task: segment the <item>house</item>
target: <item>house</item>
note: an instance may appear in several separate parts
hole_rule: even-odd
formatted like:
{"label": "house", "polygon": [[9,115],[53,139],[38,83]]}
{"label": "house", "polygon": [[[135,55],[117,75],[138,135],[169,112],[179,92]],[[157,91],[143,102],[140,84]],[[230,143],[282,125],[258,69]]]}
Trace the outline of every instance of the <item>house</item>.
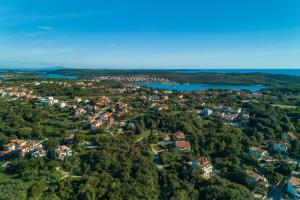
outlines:
{"label": "house", "polygon": [[300,179],[295,177],[292,177],[288,180],[287,185],[287,192],[297,199],[300,198]]}
{"label": "house", "polygon": [[191,145],[189,141],[176,141],[175,143],[175,147],[177,150],[178,151],[190,151]]}
{"label": "house", "polygon": [[108,121],[108,125],[110,126],[114,125],[115,122],[114,117],[110,117]]}
{"label": "house", "polygon": [[3,150],[6,151],[11,150],[9,151],[14,151],[16,148],[16,144],[11,142],[9,143],[8,143],[4,145],[3,146]]}
{"label": "house", "polygon": [[91,124],[91,130],[94,131],[100,129],[102,125],[102,121],[100,120],[94,120]]}
{"label": "house", "polygon": [[176,140],[180,141],[178,140],[184,140],[186,137],[184,133],[180,131],[177,131],[174,135],[175,140]]}
{"label": "house", "polygon": [[276,142],[272,144],[271,145],[271,150],[277,152],[281,153],[285,153],[286,152],[288,148],[286,143],[280,142]]}
{"label": "house", "polygon": [[44,148],[39,148],[35,150],[31,153],[31,156],[35,158],[45,157],[46,156],[46,152]]}
{"label": "house", "polygon": [[15,139],[11,140],[11,142],[16,144],[16,147],[19,147],[24,145],[28,142],[27,141],[18,139]]}
{"label": "house", "polygon": [[55,149],[55,151],[57,155],[59,160],[63,160],[67,159],[67,158],[72,156],[72,150],[68,147],[64,145],[60,146],[57,146]]}
{"label": "house", "polygon": [[158,108],[158,110],[168,110],[168,105],[166,104],[161,104]]}
{"label": "house", "polygon": [[203,178],[208,179],[209,179],[211,175],[213,172],[213,167],[211,163],[208,159],[207,157],[200,157],[198,158],[192,162],[192,168],[195,169],[199,169],[201,173]]}
{"label": "house", "polygon": [[170,98],[166,95],[162,95],[164,96],[161,96],[161,100],[168,100]]}
{"label": "house", "polygon": [[163,136],[163,141],[165,142],[169,142],[171,138],[169,138],[171,137],[167,134]]}
{"label": "house", "polygon": [[206,108],[202,110],[201,115],[205,117],[206,117],[210,116],[213,112],[213,110],[211,109]]}
{"label": "house", "polygon": [[3,145],[3,149],[5,150],[9,150],[13,151],[17,149],[17,148],[26,144],[26,142],[27,141],[18,139],[14,139],[10,141],[10,143]]}
{"label": "house", "polygon": [[153,101],[159,101],[160,99],[160,95],[156,94],[154,95],[153,95],[149,98]]}
{"label": "house", "polygon": [[125,116],[126,113],[123,111],[117,113],[117,117],[120,118],[124,116]]}
{"label": "house", "polygon": [[100,120],[105,121],[107,121],[112,115],[112,113],[108,112],[106,112],[100,115]]}
{"label": "house", "polygon": [[75,112],[75,116],[81,116],[83,114],[87,112],[82,108],[76,108]]}
{"label": "house", "polygon": [[249,155],[254,155],[258,158],[260,159],[265,156],[267,155],[267,151],[257,147],[253,146],[252,145],[249,149]]}
{"label": "house", "polygon": [[46,102],[47,104],[51,106],[52,105],[54,104],[54,99],[51,95],[50,97],[47,97]]}
{"label": "house", "polygon": [[60,102],[58,106],[60,107],[58,108],[65,108],[66,107],[66,103],[64,102]]}
{"label": "house", "polygon": [[42,148],[42,144],[40,142],[32,141],[33,142],[29,142],[24,145],[21,146],[17,148],[17,150],[20,156],[24,156],[28,153],[30,153],[36,149],[38,148]]}
{"label": "house", "polygon": [[83,100],[81,98],[77,97],[76,96],[74,100],[77,102],[75,103],[79,103]]}
{"label": "house", "polygon": [[247,169],[246,173],[248,180],[253,183],[257,184],[262,187],[265,188],[269,186],[268,181],[264,176],[252,171],[248,170]]}

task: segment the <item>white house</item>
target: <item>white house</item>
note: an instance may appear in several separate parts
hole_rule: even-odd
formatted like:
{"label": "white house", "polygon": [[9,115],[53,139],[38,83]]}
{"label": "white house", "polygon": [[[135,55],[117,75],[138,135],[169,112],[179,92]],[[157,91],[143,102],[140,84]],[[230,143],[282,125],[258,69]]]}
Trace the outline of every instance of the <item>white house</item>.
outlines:
{"label": "white house", "polygon": [[202,174],[202,177],[206,179],[209,179],[211,175],[213,172],[213,167],[210,161],[205,157],[200,157],[198,158],[192,162],[192,167],[195,169],[199,169]]}
{"label": "white house", "polygon": [[60,108],[65,108],[66,107],[66,103],[64,102],[60,102],[59,105]]}

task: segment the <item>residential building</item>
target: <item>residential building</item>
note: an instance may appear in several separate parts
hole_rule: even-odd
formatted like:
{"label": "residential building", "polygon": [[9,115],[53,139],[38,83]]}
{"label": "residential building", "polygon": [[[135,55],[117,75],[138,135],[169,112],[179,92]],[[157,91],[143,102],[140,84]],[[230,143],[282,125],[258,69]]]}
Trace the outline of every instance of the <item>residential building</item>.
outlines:
{"label": "residential building", "polygon": [[195,169],[199,169],[201,173],[203,178],[208,179],[209,179],[211,175],[213,172],[213,167],[211,163],[208,159],[207,157],[200,157],[198,158],[192,162],[192,167]]}
{"label": "residential building", "polygon": [[179,140],[177,141],[181,140],[185,140],[186,137],[184,133],[180,131],[177,131],[174,135],[175,140]]}
{"label": "residential building", "polygon": [[66,107],[66,103],[64,102],[60,102],[59,105],[60,108],[65,108]]}
{"label": "residential building", "polygon": [[11,150],[9,151],[14,151],[16,148],[16,144],[11,142],[9,143],[8,143],[4,145],[3,146],[3,150],[6,151]]}
{"label": "residential building", "polygon": [[64,145],[60,146],[57,146],[55,149],[55,151],[57,155],[59,160],[63,160],[67,159],[67,158],[72,156],[72,150],[68,147]]}
{"label": "residential building", "polygon": [[20,156],[24,156],[28,153],[30,153],[36,149],[38,148],[42,148],[42,144],[40,142],[32,141],[33,142],[29,142],[24,145],[21,146],[17,148],[17,150]]}
{"label": "residential building", "polygon": [[208,108],[206,108],[202,110],[201,115],[205,117],[206,117],[210,116],[213,112],[213,110]]}
{"label": "residential building", "polygon": [[18,139],[14,139],[9,142],[11,143],[8,143],[4,145],[3,144],[3,149],[5,150],[9,150],[13,151],[17,149],[17,148],[26,144],[26,142],[27,141]]}
{"label": "residential building", "polygon": [[250,182],[258,184],[259,186],[265,188],[269,186],[268,181],[265,176],[259,174],[255,172],[248,170],[246,172],[247,178],[248,178]]}
{"label": "residential building", "polygon": [[287,185],[287,192],[293,196],[294,197],[298,199],[300,198],[300,179],[296,177],[292,177],[288,180]]}
{"label": "residential building", "polygon": [[109,119],[112,115],[112,113],[108,112],[106,112],[100,115],[100,120],[105,121],[109,120]]}
{"label": "residential building", "polygon": [[177,150],[178,151],[190,151],[191,145],[189,141],[176,141],[175,143],[175,147]]}
{"label": "residential building", "polygon": [[94,131],[100,129],[102,125],[102,121],[100,120],[94,120],[91,124],[91,130]]}
{"label": "residential building", "polygon": [[260,148],[259,147],[251,146],[249,149],[249,153],[250,155],[254,155],[258,158],[260,159],[267,155],[268,154],[267,151]]}
{"label": "residential building", "polygon": [[44,148],[39,148],[35,150],[31,153],[31,156],[35,158],[45,157],[46,156],[46,152]]}
{"label": "residential building", "polygon": [[170,98],[166,95],[162,95],[164,96],[161,96],[161,100],[168,100]]}
{"label": "residential building", "polygon": [[165,142],[169,142],[171,139],[169,135],[167,134],[163,136],[163,141]]}

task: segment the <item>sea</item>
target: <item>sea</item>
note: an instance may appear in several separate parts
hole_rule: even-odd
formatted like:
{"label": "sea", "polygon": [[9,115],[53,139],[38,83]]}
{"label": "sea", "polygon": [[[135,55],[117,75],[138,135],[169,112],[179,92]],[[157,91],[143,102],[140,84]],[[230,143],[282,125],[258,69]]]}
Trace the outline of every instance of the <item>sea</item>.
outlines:
{"label": "sea", "polygon": [[289,75],[296,76],[300,76],[300,68],[298,69],[186,69],[180,70],[182,69],[176,70],[172,70],[178,73],[199,73],[203,72],[210,73],[263,73],[276,74]]}

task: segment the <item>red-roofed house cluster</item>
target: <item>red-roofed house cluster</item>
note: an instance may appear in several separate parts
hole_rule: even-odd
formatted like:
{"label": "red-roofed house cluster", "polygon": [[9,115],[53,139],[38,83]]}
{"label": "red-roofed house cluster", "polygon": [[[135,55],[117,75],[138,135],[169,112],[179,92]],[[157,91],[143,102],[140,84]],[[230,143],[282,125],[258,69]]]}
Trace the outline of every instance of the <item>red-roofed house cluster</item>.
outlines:
{"label": "red-roofed house cluster", "polygon": [[27,154],[35,155],[33,156],[35,157],[41,157],[45,156],[45,151],[43,148],[42,142],[40,141],[30,141],[17,139],[13,139],[8,143],[3,145],[3,149],[0,153],[0,160],[11,158],[13,155],[24,156]]}
{"label": "red-roofed house cluster", "polygon": [[190,151],[191,147],[191,146],[190,142],[186,140],[186,137],[184,133],[180,131],[179,131],[175,133],[174,136],[175,143],[174,144],[177,151],[181,152],[185,152]]}

